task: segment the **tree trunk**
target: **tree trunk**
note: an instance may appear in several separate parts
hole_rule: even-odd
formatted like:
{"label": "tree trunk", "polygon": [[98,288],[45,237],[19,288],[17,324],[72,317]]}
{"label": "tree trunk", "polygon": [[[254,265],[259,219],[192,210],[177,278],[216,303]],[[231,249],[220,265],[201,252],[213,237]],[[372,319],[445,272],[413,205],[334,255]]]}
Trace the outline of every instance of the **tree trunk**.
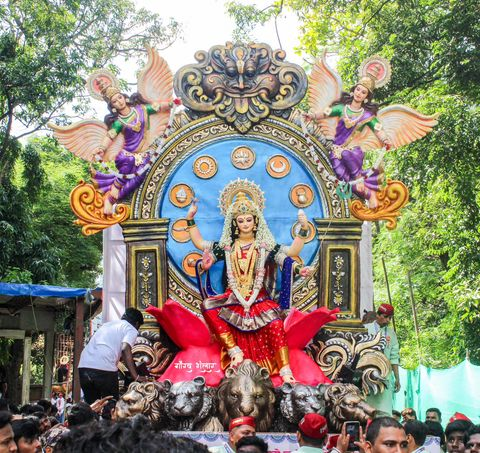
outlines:
{"label": "tree trunk", "polygon": [[8,365],[7,372],[7,383],[8,387],[7,392],[8,401],[15,404],[21,404],[21,391],[22,381],[20,371],[23,360],[23,351],[24,347],[23,340],[14,340],[10,348],[10,352],[11,360]]}

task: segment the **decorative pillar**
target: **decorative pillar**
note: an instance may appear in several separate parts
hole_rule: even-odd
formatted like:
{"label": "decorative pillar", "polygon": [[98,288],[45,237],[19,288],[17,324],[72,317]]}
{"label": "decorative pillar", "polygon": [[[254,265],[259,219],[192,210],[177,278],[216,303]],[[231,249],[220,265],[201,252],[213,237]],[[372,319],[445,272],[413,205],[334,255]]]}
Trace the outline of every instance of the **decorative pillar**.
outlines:
{"label": "decorative pillar", "polygon": [[318,237],[320,242],[319,255],[320,268],[318,286],[318,305],[331,309],[340,308],[341,312],[337,315],[338,319],[334,326],[357,328],[362,328],[360,310],[360,242],[362,235],[362,222],[357,220],[343,219],[315,219]]}
{"label": "decorative pillar", "polygon": [[161,307],[168,297],[168,265],[166,249],[166,244],[170,219],[166,218],[159,219],[133,220],[122,223],[124,239],[127,247],[127,271],[126,275],[127,281],[126,307],[134,307],[142,311],[144,315],[145,323],[141,328],[147,330],[159,330],[155,319],[143,311],[150,305]]}

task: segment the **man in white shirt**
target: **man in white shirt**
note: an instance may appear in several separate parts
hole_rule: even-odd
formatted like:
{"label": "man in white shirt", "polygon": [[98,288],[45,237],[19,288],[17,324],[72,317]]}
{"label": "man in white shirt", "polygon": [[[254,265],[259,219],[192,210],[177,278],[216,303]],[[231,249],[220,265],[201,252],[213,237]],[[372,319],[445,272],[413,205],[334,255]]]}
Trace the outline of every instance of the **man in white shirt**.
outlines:
{"label": "man in white shirt", "polygon": [[134,380],[145,381],[144,377],[138,375],[134,363],[131,349],[135,343],[139,328],[144,323],[142,313],[134,308],[127,308],[121,320],[113,321],[103,324],[93,336],[82,352],[79,364],[80,383],[87,403],[91,404],[98,399],[108,396],[118,399],[119,395],[117,363],[122,358]]}
{"label": "man in white shirt", "polygon": [[406,434],[408,446],[408,453],[421,453],[425,452],[424,444],[428,433],[428,428],[426,424],[418,420],[407,421],[404,425],[404,429]]}

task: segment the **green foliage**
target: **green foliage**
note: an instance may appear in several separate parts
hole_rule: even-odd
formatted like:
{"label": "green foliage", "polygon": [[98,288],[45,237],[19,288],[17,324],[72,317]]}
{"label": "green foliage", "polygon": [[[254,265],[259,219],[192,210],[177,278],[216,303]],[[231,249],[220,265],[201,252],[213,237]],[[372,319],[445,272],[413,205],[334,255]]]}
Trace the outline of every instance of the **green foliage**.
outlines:
{"label": "green foliage", "polygon": [[254,5],[247,5],[233,1],[231,1],[226,3],[226,11],[235,20],[235,27],[231,34],[235,42],[240,42],[247,43],[255,40],[253,33],[256,26],[259,24],[263,25],[271,19],[277,16],[281,10],[281,3],[275,4],[263,9],[259,9]]}
{"label": "green foliage", "polygon": [[166,47],[178,36],[180,26],[174,19],[164,22],[160,16],[142,9],[136,10],[133,2],[126,0],[43,1],[41,5],[31,0],[4,0],[0,4],[0,170],[4,178],[8,169],[5,164],[9,157],[17,155],[10,145],[13,121],[17,121],[28,130],[20,135],[31,133],[41,128],[51,119],[66,120],[60,111],[65,104],[74,102],[73,110],[81,114],[87,105],[84,96],[76,98],[84,92],[85,78],[92,69],[106,66],[119,56],[127,58],[141,55],[145,50],[145,45]]}
{"label": "green foliage", "polygon": [[88,165],[60,147],[53,139],[46,137],[32,139],[25,148],[22,162],[17,165],[15,183],[4,184],[0,189],[0,196],[4,195],[6,202],[2,203],[0,215],[5,234],[0,236],[0,251],[2,258],[0,265],[0,280],[5,281],[23,283],[42,283],[83,287],[92,287],[99,272],[98,266],[101,259],[101,236],[83,237],[78,226],[73,225],[74,218],[69,205],[69,193],[80,179],[86,179],[88,175]]}
{"label": "green foliage", "polygon": [[[285,0],[282,5],[298,16],[301,25],[300,52],[319,57],[325,49],[338,52],[340,59],[337,67],[347,88],[357,80],[357,70],[362,60],[371,55],[378,54],[390,59],[394,72],[389,86],[375,91],[375,99],[383,104],[406,104],[426,114],[440,113],[439,124],[428,137],[387,155],[386,175],[405,181],[411,192],[411,202],[405,210],[396,230],[391,232],[382,227],[374,239],[375,291],[377,301],[387,301],[386,285],[381,258],[385,259],[394,304],[397,308],[397,329],[402,347],[403,365],[414,367],[420,362],[428,366],[447,367],[462,361],[468,348],[472,360],[480,363],[480,338],[477,331],[480,326],[480,167],[480,113],[478,103],[480,87],[480,6],[475,0],[442,0],[369,0],[358,2],[346,0],[324,0],[320,2],[303,0]],[[421,346],[419,351],[413,322],[408,280],[409,272],[417,307]],[[252,30],[258,19],[250,15],[248,25]],[[234,15],[242,13],[239,7]]]}

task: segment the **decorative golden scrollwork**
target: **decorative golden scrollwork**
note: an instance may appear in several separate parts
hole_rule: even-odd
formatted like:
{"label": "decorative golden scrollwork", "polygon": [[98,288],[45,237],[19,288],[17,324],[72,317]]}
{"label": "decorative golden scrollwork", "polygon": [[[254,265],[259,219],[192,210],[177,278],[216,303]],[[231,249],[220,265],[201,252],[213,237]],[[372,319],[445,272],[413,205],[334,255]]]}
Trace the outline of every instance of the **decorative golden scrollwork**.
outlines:
{"label": "decorative golden scrollwork", "polygon": [[376,336],[365,333],[341,332],[329,332],[321,331],[318,336],[306,349],[307,354],[317,363],[328,378],[335,382],[352,382],[355,373],[361,374],[361,387],[364,394],[375,394],[384,391],[387,382],[387,378],[391,370],[390,364],[383,352],[386,346],[386,340],[379,332]]}
{"label": "decorative golden scrollwork", "polygon": [[103,210],[104,204],[104,196],[94,188],[91,184],[82,181],[70,192],[70,205],[72,210],[78,219],[74,223],[82,226],[82,234],[88,236],[99,232],[106,228],[122,222],[128,219],[130,215],[130,207],[121,203],[116,206],[116,212],[111,215],[106,215]]}
{"label": "decorative golden scrollwork", "polygon": [[387,220],[387,228],[391,230],[395,229],[397,224],[397,218],[400,214],[400,210],[409,202],[409,193],[408,189],[401,181],[391,180],[389,179],[385,188],[379,192],[377,196],[378,202],[378,207],[371,209],[364,205],[362,201],[358,200],[351,201],[349,205],[351,213],[357,218],[361,220],[372,221]]}

